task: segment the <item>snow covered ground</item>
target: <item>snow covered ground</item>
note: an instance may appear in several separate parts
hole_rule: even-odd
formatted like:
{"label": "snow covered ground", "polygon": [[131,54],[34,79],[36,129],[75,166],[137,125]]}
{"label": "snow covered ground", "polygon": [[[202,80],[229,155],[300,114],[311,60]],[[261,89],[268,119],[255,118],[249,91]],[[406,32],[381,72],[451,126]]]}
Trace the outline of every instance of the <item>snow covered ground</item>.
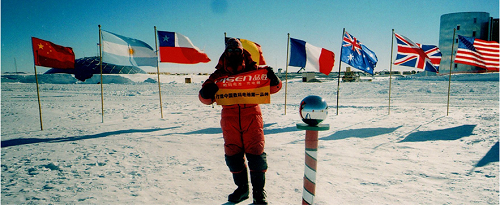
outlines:
{"label": "snow covered ground", "polygon": [[[198,91],[207,76],[161,76],[163,120],[160,111],[158,86],[155,75],[104,75],[104,123],[101,116],[101,94],[98,76],[79,84],[69,75],[40,75],[40,91],[43,125],[43,132],[40,128],[36,89],[33,76],[2,76],[1,93],[1,204],[227,204],[227,196],[235,187],[224,161],[223,144],[219,122],[221,106],[204,106],[198,100]],[[393,79],[392,84],[390,115],[388,112],[389,80],[376,80],[368,82],[340,83],[338,116],[336,115],[337,81],[327,80],[321,83],[302,83],[299,78],[290,80],[287,87],[287,103],[285,116],[285,89],[271,97],[272,104],[261,105],[265,121],[266,149],[269,165],[266,188],[270,204],[301,204],[302,180],[304,169],[304,131],[296,129],[296,124],[301,122],[298,112],[299,102],[308,95],[322,96],[329,105],[329,116],[323,123],[330,125],[330,130],[319,132],[317,184],[315,204],[499,204],[499,167],[498,152],[499,130],[499,82],[497,73],[452,76],[450,106],[447,117],[448,80],[442,76],[418,78]],[[184,84],[185,77],[192,77],[192,84]],[[240,204],[252,204],[250,199]]]}

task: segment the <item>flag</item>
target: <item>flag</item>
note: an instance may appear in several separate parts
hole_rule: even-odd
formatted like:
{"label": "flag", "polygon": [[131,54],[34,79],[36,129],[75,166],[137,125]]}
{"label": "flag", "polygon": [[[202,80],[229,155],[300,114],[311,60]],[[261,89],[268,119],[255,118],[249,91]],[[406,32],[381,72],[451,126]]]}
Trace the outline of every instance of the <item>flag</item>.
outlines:
{"label": "flag", "polygon": [[401,35],[395,33],[396,38],[398,46],[398,51],[394,65],[399,65],[413,67],[423,69],[429,71],[439,73],[439,66],[441,59],[441,53],[438,47],[433,45],[424,45],[412,42],[411,40]]}
{"label": "flag", "polygon": [[459,43],[458,48],[455,59],[455,63],[460,63],[479,67],[484,68],[491,71],[499,71],[499,61],[500,63],[499,54],[500,56],[499,47],[500,43],[493,41],[487,41],[470,37],[465,37],[458,34]]}
{"label": "flag", "polygon": [[32,37],[32,44],[34,56],[35,65],[63,69],[74,69],[75,65],[75,55],[71,47],[65,47],[55,44],[51,42]]}
{"label": "flag", "polygon": [[358,41],[355,37],[354,37],[345,31],[341,52],[341,61],[342,61],[356,68],[364,71],[369,73],[373,75],[374,73],[374,69],[378,61],[377,57],[374,52],[369,49]]}
{"label": "flag", "polygon": [[307,68],[311,68],[316,70],[327,75],[330,73],[334,65],[334,52],[325,49],[317,47],[298,39],[290,38],[291,49],[290,50],[290,58],[289,65],[294,66]]}
{"label": "flag", "polygon": [[119,35],[109,32],[102,30],[102,61],[111,64],[127,66],[148,66],[157,67],[157,57],[154,51],[151,46],[144,42],[140,40],[127,37]]}
{"label": "flag", "polygon": [[160,58],[160,62],[169,62],[174,63],[187,64],[206,63],[210,61],[210,60],[206,54],[193,45],[189,38],[179,33],[173,32],[161,31],[157,31],[158,34]]}
{"label": "flag", "polygon": [[[261,47],[258,43],[253,42],[249,40],[238,38],[242,44],[243,48],[248,51],[251,55],[253,61],[257,62],[257,65],[266,65],[266,62],[263,56],[263,53]],[[226,37],[226,42],[228,38],[229,40],[229,37]]]}

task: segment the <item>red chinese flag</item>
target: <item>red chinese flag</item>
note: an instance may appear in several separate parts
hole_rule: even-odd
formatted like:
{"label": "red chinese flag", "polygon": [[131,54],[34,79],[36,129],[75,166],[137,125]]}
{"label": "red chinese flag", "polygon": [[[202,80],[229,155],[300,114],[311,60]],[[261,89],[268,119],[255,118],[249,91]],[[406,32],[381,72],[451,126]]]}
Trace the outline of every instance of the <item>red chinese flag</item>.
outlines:
{"label": "red chinese flag", "polygon": [[64,69],[74,69],[75,61],[75,55],[71,47],[65,47],[58,45],[54,44],[51,42],[32,37],[32,42],[34,57],[35,65],[47,67],[57,68]]}

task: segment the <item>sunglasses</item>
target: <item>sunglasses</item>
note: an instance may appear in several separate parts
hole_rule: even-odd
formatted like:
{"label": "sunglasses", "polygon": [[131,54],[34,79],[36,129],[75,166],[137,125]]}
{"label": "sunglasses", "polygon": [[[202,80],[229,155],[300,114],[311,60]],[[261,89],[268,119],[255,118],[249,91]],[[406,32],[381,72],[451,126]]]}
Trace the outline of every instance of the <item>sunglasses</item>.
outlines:
{"label": "sunglasses", "polygon": [[235,49],[231,48],[229,48],[228,47],[227,52],[232,52],[241,53],[242,50],[239,48],[233,48]]}

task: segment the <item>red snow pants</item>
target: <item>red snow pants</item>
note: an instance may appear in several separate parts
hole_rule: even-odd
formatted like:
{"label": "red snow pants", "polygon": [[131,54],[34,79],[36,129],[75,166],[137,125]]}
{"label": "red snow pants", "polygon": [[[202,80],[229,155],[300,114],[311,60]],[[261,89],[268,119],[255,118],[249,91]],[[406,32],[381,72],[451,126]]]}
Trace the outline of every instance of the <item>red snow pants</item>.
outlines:
{"label": "red snow pants", "polygon": [[254,105],[246,105],[242,104],[238,105],[223,106],[221,114],[221,125],[224,141],[224,148],[226,156],[232,156],[241,153],[246,153],[254,155],[260,155],[264,153],[264,145],[265,143],[263,127],[263,121],[260,106],[256,104]]}

